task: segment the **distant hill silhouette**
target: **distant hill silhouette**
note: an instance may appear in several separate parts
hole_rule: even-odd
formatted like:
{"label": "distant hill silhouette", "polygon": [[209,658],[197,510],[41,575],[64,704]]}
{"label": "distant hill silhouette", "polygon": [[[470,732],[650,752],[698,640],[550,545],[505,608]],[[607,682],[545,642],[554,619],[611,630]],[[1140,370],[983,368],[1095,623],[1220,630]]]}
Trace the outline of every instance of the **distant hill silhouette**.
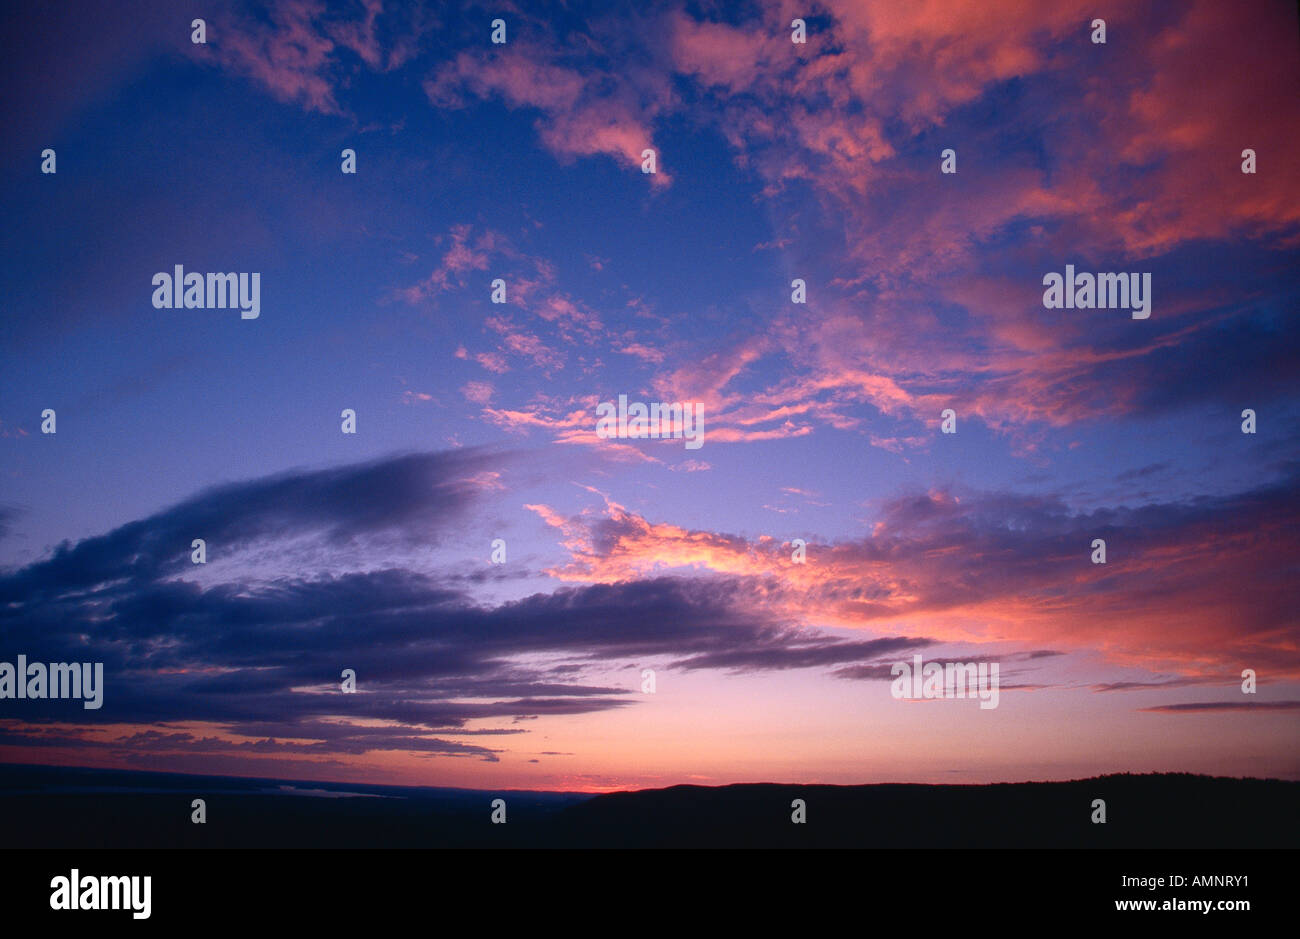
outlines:
{"label": "distant hill silhouette", "polygon": [[[751,784],[716,787],[686,786],[594,796],[566,793],[457,790],[38,767],[0,767],[0,848],[160,847],[534,847],[1133,848],[1300,847],[1300,782],[1209,777],[1184,774],[1112,775],[1081,781],[982,785],[874,785],[846,786]],[[492,799],[507,800],[507,825],[490,824]],[[208,824],[191,824],[191,799],[206,800]],[[1091,823],[1093,799],[1106,801],[1107,824]],[[807,824],[791,823],[791,801],[806,802]]]}
{"label": "distant hill silhouette", "polygon": [[[920,785],[806,786],[768,784],[710,787],[680,786],[667,789],[605,795],[571,807],[555,819],[570,844],[588,846],[672,847],[1069,848],[1300,847],[1300,783],[1271,780],[1235,779],[1178,774],[1124,775],[1076,781],[982,785]],[[806,802],[807,824],[793,824],[790,805],[795,798]],[[1107,823],[1091,823],[1093,799],[1106,801]]]}

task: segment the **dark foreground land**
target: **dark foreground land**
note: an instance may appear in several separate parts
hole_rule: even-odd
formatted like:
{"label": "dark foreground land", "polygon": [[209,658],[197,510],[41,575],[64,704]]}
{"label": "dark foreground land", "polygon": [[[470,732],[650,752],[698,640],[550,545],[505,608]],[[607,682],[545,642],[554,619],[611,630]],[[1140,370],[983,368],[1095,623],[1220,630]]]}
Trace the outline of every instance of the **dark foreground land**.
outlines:
{"label": "dark foreground land", "polygon": [[[1294,848],[1300,846],[1300,782],[1206,777],[1181,774],[1115,775],[1069,782],[980,785],[882,785],[840,786],[761,784],[708,787],[686,786],[594,796],[572,793],[430,789],[44,767],[0,766],[0,848],[278,847],[289,848],[394,847],[560,847],[1129,848]],[[799,798],[806,802],[807,824],[791,823],[791,802]],[[506,800],[507,824],[491,824],[493,799]],[[207,824],[191,823],[193,798],[206,801]],[[1106,824],[1091,823],[1095,799],[1106,801]]]}

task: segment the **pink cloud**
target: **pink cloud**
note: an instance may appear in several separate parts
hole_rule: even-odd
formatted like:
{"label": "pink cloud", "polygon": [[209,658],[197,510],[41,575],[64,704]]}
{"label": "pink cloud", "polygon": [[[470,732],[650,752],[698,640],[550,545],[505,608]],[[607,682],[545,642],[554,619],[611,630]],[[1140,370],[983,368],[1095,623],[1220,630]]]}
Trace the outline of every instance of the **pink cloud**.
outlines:
{"label": "pink cloud", "polygon": [[[1011,641],[1098,651],[1112,662],[1183,674],[1233,676],[1243,667],[1266,667],[1277,677],[1300,677],[1296,628],[1287,596],[1275,590],[1276,557],[1295,554],[1298,525],[1286,482],[1264,491],[1220,499],[1215,505],[1171,503],[1081,515],[1052,500],[979,492],[963,498],[942,489],[882,501],[868,536],[832,544],[808,543],[805,563],[794,563],[790,541],[767,535],[749,538],[651,521],[602,494],[603,508],[568,517],[545,506],[528,506],[560,534],[570,560],[547,573],[565,582],[614,583],[675,571],[703,573],[730,578],[728,590],[762,610],[807,625],[865,629],[885,634],[898,630],[939,641]],[[1100,533],[1124,550],[1104,566],[1089,561],[1091,538]]]}
{"label": "pink cloud", "polygon": [[480,405],[486,405],[491,399],[494,393],[494,388],[490,382],[480,381],[470,381],[461,387],[461,392],[467,400]]}
{"label": "pink cloud", "polygon": [[[587,66],[581,69],[560,64],[564,53],[558,47],[517,43],[491,54],[462,53],[427,80],[424,87],[429,100],[437,107],[464,107],[471,98],[499,97],[511,108],[533,108],[541,113],[537,126],[540,143],[554,154],[565,159],[596,155],[608,155],[630,171],[640,172],[644,149],[657,149],[649,127],[672,99],[668,77],[658,71],[628,68],[607,72]],[[648,178],[653,186],[667,186],[672,181],[660,153],[656,173]]]}
{"label": "pink cloud", "polygon": [[504,358],[501,354],[492,352],[483,352],[475,355],[474,358],[477,363],[487,370],[496,374],[503,374],[509,371],[509,367]]}
{"label": "pink cloud", "polygon": [[306,109],[328,114],[341,114],[330,80],[326,76],[335,44],[315,27],[313,20],[324,12],[324,5],[308,0],[282,0],[267,11],[273,25],[264,27],[248,24],[223,35],[221,44],[213,44],[219,62],[253,78],[279,100],[302,104]]}
{"label": "pink cloud", "polygon": [[[374,71],[392,71],[415,57],[422,39],[436,25],[426,12],[418,9],[403,11],[397,21],[381,28],[383,9],[381,0],[362,0],[363,13],[360,19],[342,19],[317,0],[278,0],[267,9],[269,24],[256,20],[212,21],[209,27],[218,31],[212,46],[201,46],[196,54],[212,57],[219,64],[254,80],[279,100],[325,114],[343,115],[336,91],[343,86],[339,50],[349,50]],[[380,35],[392,36],[386,43]]]}
{"label": "pink cloud", "polygon": [[629,343],[617,349],[618,352],[636,357],[648,362],[657,364],[663,362],[665,354],[662,349],[639,343]]}

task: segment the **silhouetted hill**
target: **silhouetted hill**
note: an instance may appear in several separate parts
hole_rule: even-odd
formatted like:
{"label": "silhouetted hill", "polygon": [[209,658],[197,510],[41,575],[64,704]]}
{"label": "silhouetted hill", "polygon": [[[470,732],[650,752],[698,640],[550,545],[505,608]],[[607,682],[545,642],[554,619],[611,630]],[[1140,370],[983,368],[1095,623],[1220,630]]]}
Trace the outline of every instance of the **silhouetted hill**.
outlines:
{"label": "silhouetted hill", "polygon": [[[1220,778],[1178,774],[1108,776],[1079,781],[982,785],[926,785],[802,786],[773,784],[735,785],[715,788],[692,786],[605,795],[571,806],[553,820],[568,844],[595,847],[866,847],[870,848],[1081,847],[1111,848],[1300,847],[1300,782]],[[807,824],[791,823],[791,802],[797,798],[805,801]],[[1105,800],[1107,823],[1091,823],[1094,799]]]}
{"label": "silhouetted hill", "polygon": [[[833,847],[910,848],[999,847],[1220,848],[1300,846],[1300,782],[1219,778],[1179,774],[1115,775],[1080,781],[983,785],[884,785],[843,786],[756,784],[715,787],[683,786],[589,797],[574,793],[439,789],[38,767],[0,767],[0,847],[310,847]],[[491,824],[491,801],[499,797],[507,802],[507,824]],[[806,802],[807,824],[791,823],[791,802],[799,798]],[[191,823],[193,798],[206,800],[207,824]],[[1107,823],[1091,823],[1095,798],[1106,802]]]}
{"label": "silhouetted hill", "polygon": [[[0,766],[0,848],[300,848],[389,847],[396,848],[517,846],[536,843],[539,822],[589,795],[578,793],[412,787],[54,767]],[[490,824],[491,802],[498,797],[507,801],[507,825]],[[204,799],[207,822],[193,824],[191,802]]]}

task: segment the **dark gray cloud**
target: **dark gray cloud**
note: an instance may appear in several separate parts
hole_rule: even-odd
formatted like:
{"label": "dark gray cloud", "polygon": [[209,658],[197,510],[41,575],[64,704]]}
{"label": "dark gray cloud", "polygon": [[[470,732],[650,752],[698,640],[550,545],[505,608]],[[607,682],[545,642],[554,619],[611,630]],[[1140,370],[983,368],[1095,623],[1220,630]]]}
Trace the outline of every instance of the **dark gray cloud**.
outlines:
{"label": "dark gray cloud", "polygon": [[1139,681],[1129,680],[1098,683],[1091,685],[1091,690],[1099,692],[1164,689],[1168,688],[1210,684],[1222,684],[1229,683],[1239,680],[1229,676],[1186,676],[1148,681]]}
{"label": "dark gray cloud", "polygon": [[1286,710],[1300,710],[1300,701],[1251,702],[1239,701],[1229,701],[1225,702],[1197,702],[1162,705],[1142,708],[1143,711],[1174,713],[1190,713],[1219,711],[1234,712],[1253,710],[1269,711]]}
{"label": "dark gray cloud", "polygon": [[5,538],[12,529],[12,524],[14,520],[20,513],[20,509],[16,506],[8,504],[0,503],[0,538]]}
{"label": "dark gray cloud", "polygon": [[[101,710],[84,710],[79,701],[6,701],[3,743],[45,747],[82,745],[66,724],[204,722],[255,740],[240,742],[163,727],[118,743],[92,745],[122,751],[177,749],[205,753],[355,754],[376,748],[496,759],[489,745],[445,741],[434,733],[486,735],[524,732],[510,725],[548,715],[580,714],[629,706],[638,700],[639,678],[623,686],[583,681],[585,669],[668,657],[672,667],[742,670],[804,668],[862,661],[925,644],[905,637],[855,642],[796,628],[759,611],[751,585],[739,578],[671,578],[567,588],[489,607],[476,603],[463,580],[396,568],[255,580],[245,573],[213,585],[178,579],[190,567],[190,541],[197,532],[229,554],[307,536],[328,544],[409,532],[428,542],[453,531],[482,491],[474,480],[496,457],[474,452],[405,455],[327,470],[298,471],[210,489],[167,509],[94,538],[59,545],[51,557],[0,575],[0,630],[5,658],[23,652],[32,661],[103,661],[107,686]],[[357,694],[343,694],[339,685],[343,668],[356,672]]]}
{"label": "dark gray cloud", "polygon": [[323,470],[288,472],[257,480],[213,487],[150,517],[126,524],[104,535],[57,546],[52,557],[0,577],[0,603],[29,602],[67,596],[79,589],[107,590],[112,597],[114,583],[128,582],[133,595],[152,583],[188,568],[191,540],[202,537],[212,549],[233,553],[260,541],[279,541],[308,533],[335,543],[373,534],[414,533],[427,540],[467,508],[478,491],[474,476],[494,459],[480,450],[411,454]]}
{"label": "dark gray cloud", "polygon": [[[847,641],[791,630],[774,632],[767,638],[767,644],[748,648],[732,648],[702,653],[673,663],[673,667],[691,669],[709,668],[742,671],[757,669],[786,669],[836,665],[846,662],[891,657],[891,661],[901,655],[934,644],[930,639],[897,637],[858,641]],[[854,668],[889,668],[885,665],[859,665]]]}
{"label": "dark gray cloud", "polygon": [[[1004,654],[953,656],[926,660],[944,664],[950,661],[970,664],[995,663],[1000,664],[1000,687],[1005,689],[1014,688],[1025,690],[1035,690],[1056,685],[1016,684],[1005,682],[1005,678],[1022,672],[1009,671],[1002,673],[1001,669],[1017,663],[1065,654],[1055,650],[1031,650]],[[893,664],[900,662],[911,665],[910,656],[897,654],[890,657],[888,661],[860,664],[837,669],[832,672],[834,677],[855,680],[875,680],[892,681],[897,677],[892,671]],[[918,647],[922,644],[916,640],[909,640]]]}

